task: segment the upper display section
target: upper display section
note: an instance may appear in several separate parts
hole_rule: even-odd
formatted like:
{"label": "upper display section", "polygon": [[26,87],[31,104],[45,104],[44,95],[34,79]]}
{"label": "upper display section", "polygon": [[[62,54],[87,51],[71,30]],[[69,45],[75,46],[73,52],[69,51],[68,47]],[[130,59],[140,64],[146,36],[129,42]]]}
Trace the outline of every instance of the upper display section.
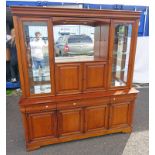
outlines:
{"label": "upper display section", "polygon": [[132,82],[134,62],[136,48],[136,44],[140,12],[104,10],[56,8],[30,7],[13,7],[12,10],[16,35],[16,40],[18,55],[21,85],[24,97],[29,98],[48,96],[52,96],[78,94],[93,92],[97,94],[106,92],[113,90],[121,89],[125,90],[132,87]]}

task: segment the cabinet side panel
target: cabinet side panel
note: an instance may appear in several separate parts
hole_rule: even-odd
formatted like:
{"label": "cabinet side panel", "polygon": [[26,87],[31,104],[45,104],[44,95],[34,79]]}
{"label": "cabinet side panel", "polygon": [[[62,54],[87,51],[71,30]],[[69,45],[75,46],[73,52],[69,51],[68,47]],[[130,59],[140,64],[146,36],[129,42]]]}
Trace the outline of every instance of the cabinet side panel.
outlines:
{"label": "cabinet side panel", "polygon": [[25,88],[24,83],[25,79],[24,81],[23,67],[23,63],[21,53],[22,55],[21,51],[22,52],[21,48],[20,44],[21,46],[20,40],[19,29],[18,25],[20,24],[17,16],[13,16],[14,27],[17,27],[15,29],[15,33],[16,37],[15,38],[17,51],[18,65],[20,77],[20,83],[22,91],[22,94],[24,98],[25,96]]}

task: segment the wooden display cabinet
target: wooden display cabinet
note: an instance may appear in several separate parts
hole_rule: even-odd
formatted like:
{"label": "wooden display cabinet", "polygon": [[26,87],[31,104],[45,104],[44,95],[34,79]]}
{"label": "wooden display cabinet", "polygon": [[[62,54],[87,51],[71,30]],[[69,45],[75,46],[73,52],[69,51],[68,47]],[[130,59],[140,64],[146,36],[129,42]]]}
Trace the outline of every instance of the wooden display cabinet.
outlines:
{"label": "wooden display cabinet", "polygon": [[52,144],[113,133],[122,132],[132,132],[132,121],[135,101],[138,91],[132,87],[132,81],[136,48],[136,44],[140,12],[128,11],[73,9],[30,7],[12,7],[13,18],[16,36],[16,44],[18,51],[18,59],[22,92],[22,96],[19,103],[20,108],[22,115],[26,141],[26,147],[28,151],[33,150],[45,145]]}

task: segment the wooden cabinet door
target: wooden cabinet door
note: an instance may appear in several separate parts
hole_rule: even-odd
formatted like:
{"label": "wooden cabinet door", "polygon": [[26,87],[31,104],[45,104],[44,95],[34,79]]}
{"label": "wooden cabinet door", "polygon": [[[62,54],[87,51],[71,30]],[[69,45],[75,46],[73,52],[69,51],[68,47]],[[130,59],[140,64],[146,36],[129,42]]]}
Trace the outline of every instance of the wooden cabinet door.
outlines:
{"label": "wooden cabinet door", "polygon": [[105,89],[106,85],[106,70],[105,63],[103,62],[97,62],[93,63],[85,63],[84,68],[84,91],[99,90]]}
{"label": "wooden cabinet door", "polygon": [[30,140],[34,140],[39,138],[43,138],[47,137],[45,138],[55,137],[56,135],[56,128],[57,124],[56,117],[56,112],[54,111],[50,112],[46,112],[32,113],[26,115],[28,115],[27,119],[28,117],[28,123],[30,138]]}
{"label": "wooden cabinet door", "polygon": [[64,110],[60,110],[58,113],[58,124],[59,136],[65,136],[74,134],[78,134],[82,133],[83,129],[83,112],[81,108],[75,108],[77,109]]}
{"label": "wooden cabinet door", "polygon": [[112,104],[110,108],[110,118],[109,127],[112,128],[116,128],[128,126],[131,124],[132,108],[132,103],[130,102],[126,102],[124,103],[120,103]]}
{"label": "wooden cabinet door", "polygon": [[91,106],[86,108],[85,111],[85,121],[86,119],[85,124],[86,132],[98,130],[105,130],[107,128],[108,118],[108,106],[106,105],[101,105],[97,106]]}
{"label": "wooden cabinet door", "polygon": [[76,63],[72,64],[57,64],[56,67],[56,90],[57,94],[65,94],[63,93],[72,94],[81,92],[82,88],[82,75],[81,64],[79,63]]}

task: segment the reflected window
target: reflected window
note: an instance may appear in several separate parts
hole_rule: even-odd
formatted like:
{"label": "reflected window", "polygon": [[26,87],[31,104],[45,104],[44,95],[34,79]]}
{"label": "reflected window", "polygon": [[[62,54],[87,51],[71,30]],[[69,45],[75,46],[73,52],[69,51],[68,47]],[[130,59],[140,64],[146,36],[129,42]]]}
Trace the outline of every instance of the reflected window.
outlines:
{"label": "reflected window", "polygon": [[45,22],[24,22],[25,40],[26,50],[28,59],[28,67],[30,86],[30,93],[33,94],[49,93],[51,92],[50,75],[49,63],[48,46],[48,38],[47,23]]}

